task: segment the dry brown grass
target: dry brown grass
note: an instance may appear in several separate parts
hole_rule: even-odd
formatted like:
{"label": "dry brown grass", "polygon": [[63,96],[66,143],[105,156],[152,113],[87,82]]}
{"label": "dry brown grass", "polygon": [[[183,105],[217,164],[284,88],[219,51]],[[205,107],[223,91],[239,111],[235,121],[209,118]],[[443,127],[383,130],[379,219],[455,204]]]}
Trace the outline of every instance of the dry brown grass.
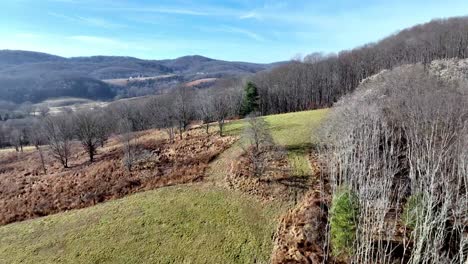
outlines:
{"label": "dry brown grass", "polygon": [[185,86],[187,87],[191,87],[206,83],[210,83],[215,81],[218,79],[216,78],[203,78],[205,79],[200,79],[186,83]]}
{"label": "dry brown grass", "polygon": [[62,168],[58,162],[54,161],[46,149],[47,174],[43,174],[40,163],[38,152],[34,150],[18,154],[13,152],[0,152],[0,225],[55,213],[72,209],[90,206],[103,201],[119,198],[128,194],[159,187],[197,181],[202,179],[209,162],[233,143],[234,138],[230,137],[221,138],[216,135],[207,136],[200,130],[193,130],[184,134],[184,139],[171,143],[166,140],[162,132],[152,130],[137,133],[138,160],[134,169],[130,172],[126,171],[122,163],[121,145],[116,138],[112,138],[106,147],[101,149],[94,163],[88,163],[86,154],[76,142],[73,147],[73,154],[69,169]]}
{"label": "dry brown grass", "polygon": [[[1,153],[16,152],[15,148],[3,148],[1,149],[0,150],[0,155]],[[23,151],[30,151],[34,150],[34,147],[30,146],[25,146],[27,147],[23,147]]]}
{"label": "dry brown grass", "polygon": [[241,191],[250,195],[253,195],[263,200],[278,200],[295,203],[300,199],[310,187],[310,178],[302,177],[298,177],[294,175],[286,153],[283,149],[273,146],[261,154],[264,161],[264,170],[261,176],[255,176],[255,170],[251,160],[247,152],[252,151],[249,149],[243,151],[237,159],[232,161],[231,166],[231,170],[226,179],[228,187]]}
{"label": "dry brown grass", "polygon": [[104,82],[115,85],[121,86],[125,86],[129,83],[133,82],[151,80],[162,79],[172,77],[176,75],[172,74],[166,74],[168,75],[162,75],[149,77],[145,77],[125,78],[111,79],[107,79],[101,80]]}
{"label": "dry brown grass", "polygon": [[328,207],[330,203],[330,193],[328,181],[321,172],[323,170],[320,165],[318,155],[312,154],[309,157],[311,165],[312,173],[311,187],[300,202],[295,207],[283,215],[274,238],[274,247],[271,262],[274,263],[323,263],[327,255],[324,245],[326,244],[326,235],[328,211]]}

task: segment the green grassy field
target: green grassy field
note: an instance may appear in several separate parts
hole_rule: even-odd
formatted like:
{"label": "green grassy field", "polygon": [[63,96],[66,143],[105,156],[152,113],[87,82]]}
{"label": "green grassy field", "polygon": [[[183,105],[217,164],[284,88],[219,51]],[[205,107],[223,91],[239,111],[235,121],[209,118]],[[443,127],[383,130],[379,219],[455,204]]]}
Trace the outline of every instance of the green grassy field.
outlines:
{"label": "green grassy field", "polygon": [[[270,131],[276,143],[285,147],[288,152],[288,158],[294,171],[294,175],[299,176],[306,176],[310,175],[310,169],[309,162],[307,158],[307,152],[310,147],[314,143],[312,137],[314,129],[318,126],[328,112],[328,109],[320,109],[322,110],[306,111],[300,112],[266,116],[265,119],[269,126]],[[228,124],[226,126],[226,134],[239,135],[242,133],[245,123],[242,119]]]}
{"label": "green grassy field", "polygon": [[[132,195],[88,208],[61,213],[45,217],[12,224],[0,227],[0,263],[268,263],[272,248],[272,237],[281,214],[286,211],[289,205],[278,202],[261,202],[244,194],[232,190],[228,190],[217,184],[208,184],[209,180],[205,183],[162,188],[155,190]],[[306,175],[309,168],[305,150],[311,145],[311,134],[314,128],[326,114],[327,110],[319,110],[266,117],[275,141],[285,147],[288,151],[290,159],[298,173]],[[229,161],[239,150],[238,144],[222,155],[213,164],[211,181],[219,181],[223,176],[223,169],[229,171]],[[226,131],[230,134],[241,134],[245,122],[237,121],[227,124]]]}
{"label": "green grassy field", "polygon": [[42,218],[9,225],[0,228],[0,263],[254,263],[266,263],[271,252],[272,244],[271,238],[276,225],[277,218],[282,209],[280,205],[274,203],[264,204],[238,193],[216,188],[202,189],[198,186],[180,186],[164,188],[137,194],[89,208],[67,212]]}

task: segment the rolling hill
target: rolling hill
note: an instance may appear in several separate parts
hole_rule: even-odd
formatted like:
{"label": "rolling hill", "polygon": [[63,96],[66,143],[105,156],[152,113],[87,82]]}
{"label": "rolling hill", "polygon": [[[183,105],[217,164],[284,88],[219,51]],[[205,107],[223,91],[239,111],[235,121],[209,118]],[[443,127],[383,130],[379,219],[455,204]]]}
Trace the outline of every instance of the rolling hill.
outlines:
{"label": "rolling hill", "polygon": [[171,60],[146,60],[130,57],[104,56],[66,58],[48,54],[28,51],[0,50],[0,100],[21,103],[26,101],[39,102],[53,97],[70,96],[90,99],[109,100],[117,96],[126,97],[130,96],[124,88],[115,86],[110,82],[105,82],[101,80],[126,79],[133,77],[155,77],[163,75],[176,76],[169,80],[162,78],[157,82],[144,80],[142,84],[132,86],[137,88],[142,87],[149,88],[144,92],[155,92],[159,90],[169,88],[180,83],[188,82],[206,78],[218,78],[251,74],[270,68],[275,64],[260,64],[241,62],[233,62],[217,60],[200,56],[187,56]]}
{"label": "rolling hill", "polygon": [[[272,238],[281,215],[293,205],[292,201],[279,199],[268,200],[228,187],[227,178],[231,173],[229,164],[241,154],[242,147],[238,144],[234,144],[210,163],[202,181],[165,187],[138,193],[83,209],[72,210],[43,217],[0,226],[0,262],[11,263],[72,263],[81,262],[130,263],[134,262],[145,263],[268,263],[273,246]],[[306,150],[313,140],[310,136],[326,116],[329,110],[312,111],[269,116],[265,117],[275,142],[285,148],[294,169],[309,168]],[[246,124],[242,119],[226,124],[226,134],[233,136],[240,136]],[[292,138],[287,135],[292,132],[298,136]],[[156,134],[152,133],[150,137],[153,141]],[[293,177],[307,177],[302,174]]]}

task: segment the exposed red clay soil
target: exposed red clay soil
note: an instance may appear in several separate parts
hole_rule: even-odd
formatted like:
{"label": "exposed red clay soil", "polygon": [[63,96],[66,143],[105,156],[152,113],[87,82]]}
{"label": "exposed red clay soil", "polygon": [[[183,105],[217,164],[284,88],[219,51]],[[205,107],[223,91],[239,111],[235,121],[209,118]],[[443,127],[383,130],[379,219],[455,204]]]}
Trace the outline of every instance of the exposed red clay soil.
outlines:
{"label": "exposed red clay soil", "polygon": [[47,168],[47,175],[42,172],[38,151],[34,151],[17,154],[13,152],[0,153],[0,225],[55,213],[72,209],[90,206],[103,201],[119,198],[128,194],[164,186],[198,181],[202,179],[209,162],[233,143],[235,139],[231,137],[220,137],[216,135],[207,136],[202,130],[193,130],[184,134],[184,139],[171,143],[164,139],[162,132],[152,130],[138,133],[136,142],[138,161],[130,173],[122,165],[122,150],[117,138],[112,138],[104,149],[100,149],[95,162],[90,164],[87,160],[87,156],[78,143],[74,143],[73,150],[74,154],[71,159],[71,168],[65,169],[51,157],[47,150],[45,152]]}

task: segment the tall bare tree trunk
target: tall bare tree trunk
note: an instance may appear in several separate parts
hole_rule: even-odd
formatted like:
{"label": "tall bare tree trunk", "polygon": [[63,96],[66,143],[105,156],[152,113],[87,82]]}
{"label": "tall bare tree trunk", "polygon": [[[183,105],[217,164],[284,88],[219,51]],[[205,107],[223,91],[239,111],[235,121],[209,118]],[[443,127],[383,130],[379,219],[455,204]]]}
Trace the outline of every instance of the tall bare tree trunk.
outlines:
{"label": "tall bare tree trunk", "polygon": [[42,149],[40,146],[36,146],[37,151],[38,150],[41,162],[41,164],[44,174],[47,174],[47,170],[46,169],[44,157]]}

